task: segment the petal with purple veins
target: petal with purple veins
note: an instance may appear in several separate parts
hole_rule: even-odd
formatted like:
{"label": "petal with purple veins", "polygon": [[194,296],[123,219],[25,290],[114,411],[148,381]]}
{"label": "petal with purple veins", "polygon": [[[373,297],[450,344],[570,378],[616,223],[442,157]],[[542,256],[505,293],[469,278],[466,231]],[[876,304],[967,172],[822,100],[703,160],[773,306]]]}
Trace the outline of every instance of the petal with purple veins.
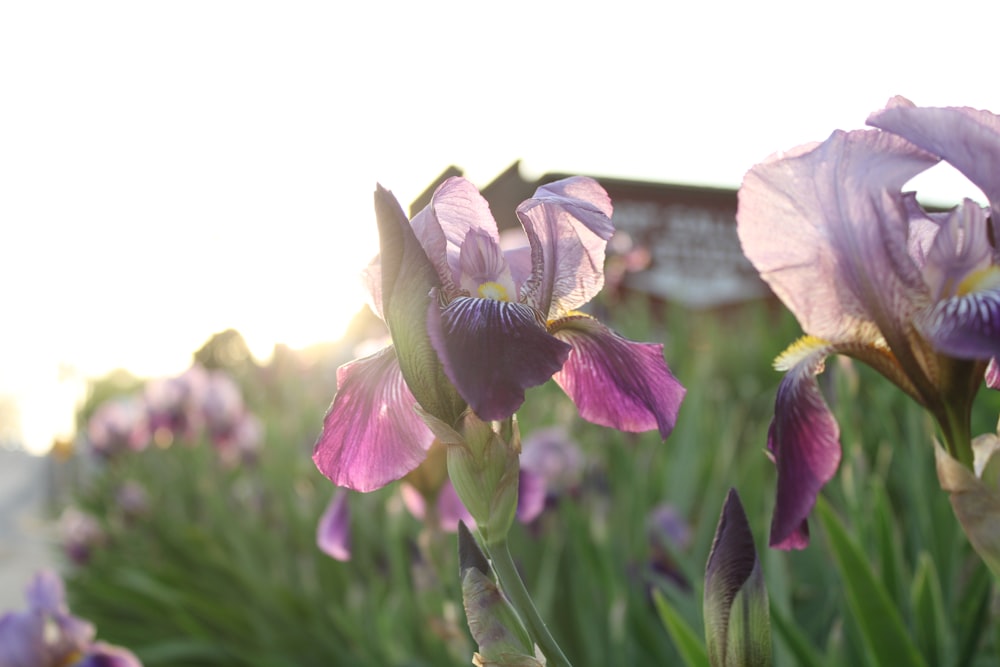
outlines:
{"label": "petal with purple veins", "polygon": [[538,313],[526,305],[484,298],[458,297],[442,309],[437,303],[432,303],[428,315],[428,328],[431,340],[448,377],[479,418],[485,421],[504,419],[511,416],[523,403],[525,389],[544,383],[561,368],[569,353],[569,346],[550,335],[540,321]]}
{"label": "petal with purple veins", "polygon": [[834,476],[840,461],[839,427],[820,392],[816,377],[823,369],[826,356],[835,351],[835,347],[807,336],[792,346],[776,360],[776,368],[787,371],[778,388],[775,405],[775,414],[768,433],[768,449],[777,467],[777,498],[771,526],[770,546],[780,549],[802,549],[809,542],[807,520],[821,488]]}
{"label": "petal with purple veins", "polygon": [[917,320],[918,327],[937,350],[947,355],[964,359],[991,359],[1000,355],[1000,267],[994,266],[978,275],[971,283],[972,291],[940,301]]}
{"label": "petal with purple veins", "polygon": [[434,437],[413,408],[416,402],[404,381],[392,346],[373,355],[347,364],[338,369],[338,391],[324,422],[324,429],[314,448],[313,459],[320,471],[337,485],[358,491],[369,491],[381,487],[413,470],[424,458]]}
{"label": "petal with purple veins", "polygon": [[663,358],[663,345],[633,342],[622,337],[587,315],[577,314],[552,322],[549,330],[557,337],[573,346],[568,359],[555,379],[576,405],[582,417],[591,422],[625,431],[634,432],[658,429],[663,439],[672,431],[685,390],[671,372]]}

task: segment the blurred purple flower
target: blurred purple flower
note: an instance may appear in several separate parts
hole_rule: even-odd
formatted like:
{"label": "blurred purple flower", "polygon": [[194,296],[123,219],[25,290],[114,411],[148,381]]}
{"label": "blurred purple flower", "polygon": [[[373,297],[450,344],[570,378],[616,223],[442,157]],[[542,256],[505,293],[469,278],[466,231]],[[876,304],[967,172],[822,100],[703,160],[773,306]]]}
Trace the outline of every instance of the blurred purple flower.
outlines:
{"label": "blurred purple flower", "polygon": [[[844,354],[869,364],[933,414],[951,451],[971,463],[969,412],[989,361],[1000,354],[1000,237],[1000,116],[965,108],[918,108],[899,96],[867,120],[880,130],[838,131],[821,144],[809,144],[769,158],[749,171],[739,192],[738,231],[744,251],[764,279],[798,319],[806,335],[776,360],[776,367],[787,372],[779,388],[767,446],[778,468],[778,496],[771,531],[771,546],[802,549],[808,542],[807,518],[823,485],[834,475],[840,460],[839,428],[815,381],[829,354]],[[900,191],[908,180],[943,159],[953,165],[988,195],[992,214],[968,199],[948,213],[926,213],[913,194]]]}
{"label": "blurred purple flower", "polygon": [[543,486],[547,495],[556,496],[564,494],[578,487],[583,478],[585,461],[578,444],[569,435],[565,428],[557,426],[533,431],[523,439],[520,461],[522,470],[526,470],[542,479]]}
{"label": "blurred purple flower", "polygon": [[[490,208],[471,182],[453,177],[437,188],[429,205],[408,223],[393,195],[380,188],[375,195],[383,252],[367,269],[374,310],[388,322],[395,346],[342,367],[338,372],[338,389],[313,455],[318,468],[336,484],[364,492],[380,487],[414,469],[423,459],[433,437],[413,408],[418,401],[433,416],[450,423],[454,419],[453,390],[483,421],[508,419],[522,405],[525,390],[554,378],[588,421],[627,431],[658,430],[664,439],[671,433],[684,390],[664,362],[661,345],[637,343],[622,338],[596,320],[577,311],[602,289],[605,246],[612,233],[611,204],[605,191],[591,178],[569,178],[541,187],[516,210],[529,243],[504,251]],[[447,378],[445,387],[437,379],[440,369]]]}
{"label": "blurred purple flower", "polygon": [[177,439],[190,442],[197,438],[203,427],[204,417],[200,408],[209,382],[208,373],[202,366],[195,364],[179,376],[152,380],[146,384],[144,395],[149,416],[150,430],[154,441],[158,446],[165,447],[170,446]]}
{"label": "blurred purple flower", "polygon": [[92,451],[102,457],[109,458],[126,451],[137,451],[143,449],[148,445],[150,433],[145,404],[138,397],[128,396],[108,400],[97,408],[87,424],[87,440]]}
{"label": "blurred purple flower", "polygon": [[107,540],[107,534],[97,518],[75,507],[71,506],[64,509],[58,521],[58,531],[63,549],[69,559],[78,565],[82,565],[88,562],[94,550],[104,545]]}
{"label": "blurred purple flower", "polygon": [[27,611],[9,612],[0,617],[0,667],[141,667],[141,663],[130,651],[94,641],[95,629],[92,624],[71,614],[65,602],[64,586],[58,575],[50,571],[40,571],[26,589]]}
{"label": "blurred purple flower", "polygon": [[651,550],[650,565],[653,571],[672,580],[679,586],[685,589],[690,588],[690,584],[675,560],[675,554],[684,552],[689,548],[692,538],[692,531],[690,525],[676,507],[668,503],[661,503],[653,508],[646,517],[646,528],[649,545]]}
{"label": "blurred purple flower", "polygon": [[126,480],[118,489],[115,496],[117,504],[123,515],[128,519],[133,519],[148,515],[150,508],[149,496],[144,486],[135,480]]}
{"label": "blurred purple flower", "polygon": [[317,526],[317,545],[321,551],[337,561],[350,561],[351,554],[350,510],[348,500],[348,490],[339,487],[334,493],[327,507],[321,516]]}

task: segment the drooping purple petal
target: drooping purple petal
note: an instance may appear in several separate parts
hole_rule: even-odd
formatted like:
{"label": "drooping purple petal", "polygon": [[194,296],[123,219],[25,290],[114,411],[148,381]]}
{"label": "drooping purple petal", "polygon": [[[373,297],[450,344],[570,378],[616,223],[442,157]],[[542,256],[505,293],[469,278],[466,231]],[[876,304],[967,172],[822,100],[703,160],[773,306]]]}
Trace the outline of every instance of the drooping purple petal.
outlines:
{"label": "drooping purple petal", "polygon": [[340,561],[349,561],[351,556],[350,512],[347,489],[337,488],[318,522],[316,535],[317,545],[322,552],[334,559]]}
{"label": "drooping purple petal", "polygon": [[476,229],[486,234],[499,244],[499,238],[496,223],[486,201],[472,183],[462,177],[451,177],[438,186],[432,197],[431,203],[413,217],[411,223],[417,238],[437,270],[446,294],[453,295],[459,282],[459,266],[461,246],[470,230]]}
{"label": "drooping purple petal", "polygon": [[523,402],[525,389],[544,383],[563,366],[570,349],[568,345],[548,334],[536,311],[525,305],[484,298],[458,297],[442,309],[433,302],[428,315],[428,325],[431,341],[440,358],[448,377],[478,417],[485,421],[505,419],[513,414]]}
{"label": "drooping purple petal", "polygon": [[879,329],[894,349],[908,318],[926,301],[927,288],[907,249],[908,211],[898,192],[906,181],[934,164],[937,159],[890,133],[873,131],[834,132],[827,141],[773,156],[748,171],[738,195],[737,230],[745,253],[769,285],[796,316],[806,333],[835,342],[875,339]]}
{"label": "drooping purple petal", "polygon": [[1000,355],[1000,268],[995,268],[990,285],[982,289],[940,301],[922,317],[918,318],[917,325],[938,351],[950,356],[965,359],[991,359]]}
{"label": "drooping purple petal", "polygon": [[[1000,170],[1000,117],[988,111],[962,107],[917,107],[905,98],[898,96],[891,99],[885,109],[872,113],[867,120],[868,124],[900,136],[923,149],[943,158],[982,190],[991,203],[994,238],[1000,238],[1000,179],[996,178]],[[1000,253],[999,247],[994,253]]]}
{"label": "drooping purple petal", "polygon": [[82,660],[73,663],[73,667],[142,667],[141,661],[130,651],[121,647],[109,645],[103,642],[97,642],[90,647]]}
{"label": "drooping purple petal", "polygon": [[815,376],[823,370],[825,358],[834,348],[817,341],[805,343],[800,341],[781,356],[775,366],[787,371],[778,388],[775,405],[775,414],[768,432],[768,449],[777,467],[777,498],[771,527],[770,546],[780,549],[802,549],[809,542],[807,520],[821,488],[832,478],[840,462],[839,427],[820,391]]}
{"label": "drooping purple petal", "polygon": [[615,230],[611,221],[612,207],[608,195],[595,180],[583,177],[573,177],[538,188],[534,197],[522,203],[516,210],[531,245],[532,275],[522,288],[520,297],[551,319],[561,316],[587,302],[602,289],[604,278],[603,271],[606,245]]}
{"label": "drooping purple petal", "polygon": [[573,346],[569,358],[555,379],[576,405],[582,417],[591,422],[625,431],[634,432],[658,429],[662,438],[666,439],[674,427],[685,389],[673,375],[663,359],[663,345],[633,342],[620,336],[589,316],[577,315],[558,320],[550,325],[553,335]]}
{"label": "drooping purple petal", "polygon": [[369,491],[381,487],[413,470],[423,459],[433,439],[432,434],[414,410],[415,400],[404,382],[392,346],[373,355],[350,363],[338,369],[338,391],[324,421],[324,429],[314,448],[313,460],[321,472],[337,485],[358,491]]}

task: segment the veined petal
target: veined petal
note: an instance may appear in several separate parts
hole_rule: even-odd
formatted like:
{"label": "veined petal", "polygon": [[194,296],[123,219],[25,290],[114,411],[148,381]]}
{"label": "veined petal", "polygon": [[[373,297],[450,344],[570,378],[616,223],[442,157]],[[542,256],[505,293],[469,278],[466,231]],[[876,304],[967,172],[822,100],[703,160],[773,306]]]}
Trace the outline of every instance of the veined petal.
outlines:
{"label": "veined petal", "polygon": [[337,561],[350,561],[351,554],[350,510],[348,500],[348,493],[346,489],[338,488],[335,492],[317,524],[317,545],[321,551]]}
{"label": "veined petal", "polygon": [[535,311],[526,305],[484,298],[458,297],[442,309],[437,303],[432,303],[428,315],[428,328],[431,340],[443,364],[447,376],[478,417],[485,421],[504,419],[512,415],[523,402],[525,389],[544,383],[562,367],[569,353],[569,346],[548,334]]}
{"label": "veined petal", "polygon": [[572,177],[538,188],[534,197],[522,203],[517,209],[517,214],[526,232],[531,249],[532,274],[521,290],[521,298],[551,319],[561,316],[587,302],[601,290],[604,280],[603,270],[606,244],[615,230],[611,221],[612,207],[608,195],[595,180],[584,177]]}
{"label": "veined petal", "polygon": [[898,192],[906,181],[937,162],[937,158],[890,134],[871,130],[846,133],[837,131],[823,144],[800,147],[787,154],[774,155],[749,171],[738,194],[737,230],[745,253],[767,283],[796,316],[806,333],[832,341],[875,340],[879,329],[894,350],[904,321],[927,301],[927,289],[917,265],[909,256],[907,244],[909,217],[906,204]]}
{"label": "veined petal", "polygon": [[437,271],[443,283],[445,293],[450,296],[456,294],[460,274],[459,267],[461,246],[469,230],[478,229],[499,244],[499,238],[496,223],[486,201],[472,183],[462,177],[450,177],[435,190],[430,204],[413,217],[411,223],[415,234]]}
{"label": "veined petal", "polygon": [[562,370],[555,375],[555,380],[576,404],[581,416],[591,422],[625,431],[635,432],[657,429],[665,440],[673,429],[685,390],[672,374],[663,357],[663,346],[659,344],[640,343],[627,340],[589,316],[577,314],[550,323],[550,330],[555,336],[573,347]]}
{"label": "veined petal", "polygon": [[[996,176],[1000,171],[1000,116],[987,111],[963,107],[946,107],[942,108],[918,107],[905,98],[898,96],[891,99],[886,108],[870,115],[867,120],[868,124],[903,137],[917,146],[943,158],[982,190],[991,203],[994,238],[1000,238],[1000,181]],[[996,257],[1000,249],[994,249]]]}
{"label": "veined petal", "polygon": [[968,199],[941,218],[932,243],[928,250],[922,270],[925,281],[931,289],[933,301],[953,296],[963,290],[968,291],[967,285],[963,285],[967,277],[974,277],[991,267],[993,253],[987,234],[986,212],[977,204]]}
{"label": "veined petal", "polygon": [[321,472],[337,485],[358,491],[370,491],[381,487],[413,470],[424,458],[434,437],[415,411],[416,401],[404,381],[392,347],[388,347],[373,355],[351,362],[338,369],[338,391],[324,421],[324,429],[314,448],[313,460]]}
{"label": "veined petal", "polygon": [[469,294],[473,296],[497,298],[501,300],[516,300],[517,296],[515,284],[504,255],[497,241],[484,231],[472,228],[462,242],[459,261],[460,269],[458,278],[460,287]]}
{"label": "veined petal", "polygon": [[802,549],[808,544],[808,528],[806,520],[814,505],[820,489],[832,478],[840,462],[839,427],[819,389],[815,376],[822,371],[826,356],[835,351],[835,347],[815,338],[805,338],[794,344],[776,360],[776,368],[787,371],[778,389],[775,405],[775,414],[768,433],[768,447],[777,467],[777,498],[771,527],[770,546],[781,549]]}
{"label": "veined petal", "polygon": [[1000,356],[1000,267],[993,266],[968,281],[971,291],[938,302],[916,321],[922,332],[937,350],[947,355],[964,359],[990,359]]}

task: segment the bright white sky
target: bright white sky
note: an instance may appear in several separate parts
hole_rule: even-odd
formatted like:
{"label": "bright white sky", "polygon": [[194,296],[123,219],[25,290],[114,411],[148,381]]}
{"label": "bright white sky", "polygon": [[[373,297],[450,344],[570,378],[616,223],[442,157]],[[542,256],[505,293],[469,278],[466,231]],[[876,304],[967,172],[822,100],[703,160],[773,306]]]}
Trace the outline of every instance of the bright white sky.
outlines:
{"label": "bright white sky", "polygon": [[[952,1],[925,15],[914,2],[769,3],[611,2],[314,2],[192,1],[42,2],[0,3],[0,400],[17,401],[22,435],[37,450],[68,429],[82,380],[120,366],[145,375],[177,373],[212,332],[237,327],[263,361],[277,341],[297,346],[336,338],[363,300],[356,274],[377,250],[370,195],[377,181],[394,191],[405,207],[444,168],[454,163],[482,186],[518,158],[529,176],[552,171],[736,187],[747,169],[771,152],[862,125],[867,114],[900,93],[923,105],[966,105],[1000,111],[993,33],[1000,12],[981,2]],[[927,181],[944,198],[964,194],[950,177]]]}

